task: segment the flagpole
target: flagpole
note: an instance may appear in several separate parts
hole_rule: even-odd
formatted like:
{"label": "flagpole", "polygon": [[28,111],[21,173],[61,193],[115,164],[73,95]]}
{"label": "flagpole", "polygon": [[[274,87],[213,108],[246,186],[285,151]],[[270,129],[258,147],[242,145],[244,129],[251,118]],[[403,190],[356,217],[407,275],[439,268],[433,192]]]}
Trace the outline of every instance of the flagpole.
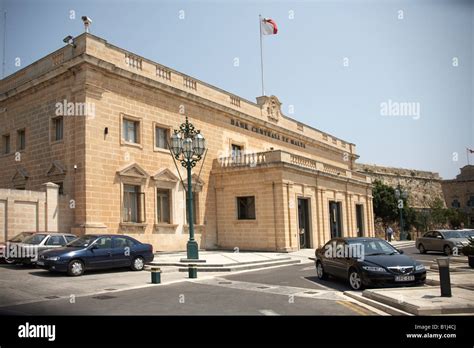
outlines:
{"label": "flagpole", "polygon": [[261,62],[261,76],[262,92],[262,96],[266,95],[265,94],[264,83],[264,76],[263,57],[263,53],[262,34],[262,20],[261,15],[259,15],[259,19],[260,37],[260,44]]}
{"label": "flagpole", "polygon": [[470,152],[469,148],[466,148],[466,154],[467,160],[467,164],[470,165],[469,156],[469,152]]}
{"label": "flagpole", "polygon": [[2,79],[5,78],[5,65],[6,59],[5,61],[6,53],[6,26],[7,16],[7,12],[5,9],[4,14],[4,27],[3,44],[3,48],[2,67]]}

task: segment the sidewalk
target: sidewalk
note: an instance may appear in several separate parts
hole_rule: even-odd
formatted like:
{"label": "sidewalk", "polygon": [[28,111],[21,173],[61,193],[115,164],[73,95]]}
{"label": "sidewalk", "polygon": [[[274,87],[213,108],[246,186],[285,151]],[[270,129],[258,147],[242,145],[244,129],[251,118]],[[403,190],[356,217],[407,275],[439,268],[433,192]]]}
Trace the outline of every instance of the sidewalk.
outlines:
{"label": "sidewalk", "polygon": [[363,291],[363,297],[394,307],[406,312],[417,315],[461,314],[469,314],[474,313],[474,293],[473,291],[455,287],[452,288],[452,297],[440,297],[440,287],[426,287],[408,288],[372,289]]}
{"label": "sidewalk", "polygon": [[426,286],[420,287],[395,288],[373,289],[366,290],[361,293],[351,294],[347,294],[362,302],[369,301],[375,301],[375,305],[379,305],[385,308],[381,309],[393,315],[401,315],[393,311],[394,308],[413,315],[465,314],[473,315],[474,311],[474,270],[468,266],[466,257],[450,257],[450,279],[451,283],[452,297],[440,297],[440,279],[435,260],[427,271]]}
{"label": "sidewalk", "polygon": [[389,242],[393,247],[397,248],[410,247],[415,246],[415,241],[407,241],[409,240],[401,241],[395,241],[391,240],[393,241]]}
{"label": "sidewalk", "polygon": [[314,255],[314,249],[305,249],[291,253],[269,252],[248,252],[244,251],[240,252],[226,251],[199,251],[199,261],[195,262],[182,260],[186,258],[186,252],[166,253],[156,253],[154,261],[149,265],[164,267],[178,267],[181,272],[187,271],[189,265],[195,265],[200,272],[228,272],[242,270],[296,264],[309,262],[308,255]]}
{"label": "sidewalk", "polygon": [[[470,290],[474,290],[474,268],[469,267],[467,257],[463,256],[455,257],[451,256],[449,265],[450,273],[450,280],[452,286],[458,287]],[[438,267],[437,263],[433,262],[427,275],[426,284],[436,286],[440,284],[439,278]]]}

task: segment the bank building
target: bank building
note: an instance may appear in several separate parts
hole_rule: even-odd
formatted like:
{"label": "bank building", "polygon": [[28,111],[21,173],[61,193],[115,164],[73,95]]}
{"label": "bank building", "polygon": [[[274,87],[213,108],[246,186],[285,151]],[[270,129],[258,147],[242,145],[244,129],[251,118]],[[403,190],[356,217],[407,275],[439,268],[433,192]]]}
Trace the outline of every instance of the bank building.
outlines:
{"label": "bank building", "polygon": [[[253,102],[129,52],[89,33],[76,37],[73,45],[67,45],[2,80],[0,88],[0,188],[12,195],[19,190],[42,191],[46,182],[58,185],[58,205],[53,214],[59,231],[81,234],[102,233],[127,234],[141,241],[153,244],[155,251],[184,251],[189,237],[186,212],[186,191],[181,182],[187,180],[186,169],[175,163],[167,146],[172,132],[188,118],[206,139],[207,153],[194,169],[192,176],[196,239],[201,249],[231,249],[285,252],[318,247],[334,236],[374,236],[371,181],[369,177],[354,170],[357,157],[355,145],[288,117],[282,113],[280,100],[275,96],[260,96]],[[0,201],[0,229],[3,239],[10,237],[22,226],[31,230],[41,230],[43,216],[26,205],[15,204],[15,198],[1,196]],[[7,222],[16,213],[17,220]]]}

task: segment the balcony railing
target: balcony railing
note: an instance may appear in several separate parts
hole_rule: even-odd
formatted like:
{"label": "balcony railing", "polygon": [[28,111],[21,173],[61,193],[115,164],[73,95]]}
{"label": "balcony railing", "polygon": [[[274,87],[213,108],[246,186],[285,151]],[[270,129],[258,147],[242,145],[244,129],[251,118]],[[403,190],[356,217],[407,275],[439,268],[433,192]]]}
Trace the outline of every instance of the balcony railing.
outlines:
{"label": "balcony railing", "polygon": [[274,163],[288,163],[303,168],[309,169],[344,178],[370,183],[370,177],[360,173],[335,166],[302,156],[279,150],[274,150],[265,152],[251,153],[237,152],[230,156],[224,156],[217,158],[214,164],[214,169],[223,168],[254,167]]}

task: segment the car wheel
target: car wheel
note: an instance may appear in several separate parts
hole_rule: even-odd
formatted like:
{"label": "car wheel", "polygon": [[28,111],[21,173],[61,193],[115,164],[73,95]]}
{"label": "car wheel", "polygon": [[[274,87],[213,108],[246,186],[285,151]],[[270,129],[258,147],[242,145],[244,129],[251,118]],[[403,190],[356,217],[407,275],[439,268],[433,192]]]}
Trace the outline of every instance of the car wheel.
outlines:
{"label": "car wheel", "polygon": [[418,248],[420,253],[422,254],[426,254],[426,250],[423,244],[419,244]]}
{"label": "car wheel", "polygon": [[325,280],[328,278],[328,274],[325,272],[321,261],[317,261],[316,266],[316,271],[318,279]]}
{"label": "car wheel", "polygon": [[133,259],[131,269],[134,271],[141,271],[144,269],[145,265],[144,259],[141,257],[135,257],[137,258]]}
{"label": "car wheel", "polygon": [[68,272],[67,270],[68,275],[73,276],[81,276],[84,272],[84,265],[82,261],[78,260],[73,260],[69,263],[68,268]]}
{"label": "car wheel", "polygon": [[452,251],[449,245],[445,245],[443,249],[445,255],[447,255],[447,256],[451,255]]}
{"label": "car wheel", "polygon": [[362,290],[363,288],[362,279],[360,273],[355,269],[350,269],[348,279],[350,287],[354,290]]}

